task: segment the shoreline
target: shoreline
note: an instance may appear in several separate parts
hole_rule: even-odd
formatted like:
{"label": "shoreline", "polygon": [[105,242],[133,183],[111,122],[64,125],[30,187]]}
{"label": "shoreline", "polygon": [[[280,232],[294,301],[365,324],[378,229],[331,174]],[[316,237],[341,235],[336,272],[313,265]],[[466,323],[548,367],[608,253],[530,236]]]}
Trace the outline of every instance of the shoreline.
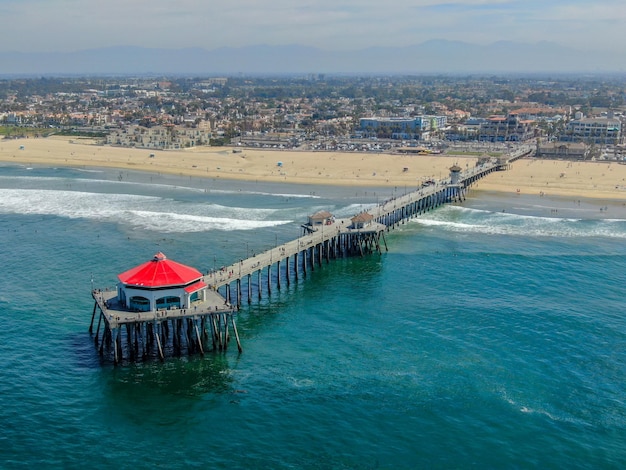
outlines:
{"label": "shoreline", "polygon": [[547,197],[581,198],[620,201],[626,201],[626,165],[615,162],[590,162],[526,158],[515,161],[509,170],[493,173],[479,181],[471,188],[480,191],[488,191],[512,194],[523,194]]}
{"label": "shoreline", "polygon": [[[424,180],[446,178],[450,166],[455,164],[465,168],[476,165],[477,157],[447,155],[431,156],[418,156],[383,153],[320,152],[267,149],[235,149],[228,147],[205,147],[171,151],[114,147],[94,144],[92,139],[77,140],[63,137],[0,140],[0,162],[43,167],[96,168],[195,177],[209,179],[306,185],[376,188],[418,187]],[[626,197],[626,165],[615,162],[587,162],[556,160],[539,160],[531,158],[515,161],[509,170],[492,173],[471,186],[471,191],[624,201]]]}
{"label": "shoreline", "polygon": [[232,147],[206,147],[181,150],[155,150],[105,146],[75,141],[75,139],[54,137],[0,141],[0,162],[45,166],[84,167],[108,168],[185,176],[231,180],[320,185],[375,187],[417,186],[427,179],[440,179],[449,175],[449,167],[455,164],[474,166],[477,157],[418,157],[394,154],[385,154],[295,151],[268,149],[238,149],[234,153]]}

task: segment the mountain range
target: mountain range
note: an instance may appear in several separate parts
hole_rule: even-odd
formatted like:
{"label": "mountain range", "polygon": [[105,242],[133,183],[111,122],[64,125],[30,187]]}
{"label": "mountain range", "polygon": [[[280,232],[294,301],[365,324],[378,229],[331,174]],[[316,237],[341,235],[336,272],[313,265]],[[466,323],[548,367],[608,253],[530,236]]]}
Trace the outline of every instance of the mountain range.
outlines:
{"label": "mountain range", "polygon": [[531,44],[502,41],[487,45],[479,45],[458,41],[432,40],[416,45],[389,47],[372,47],[349,51],[330,51],[302,45],[229,47],[210,49],[200,47],[177,49],[151,48],[131,46],[119,46],[70,52],[25,53],[21,52],[0,52],[0,75],[127,75],[131,74],[220,75],[246,74],[271,75],[314,73],[347,74],[409,74],[442,73],[453,74],[474,73],[593,73],[624,72],[626,52],[618,56],[604,51],[583,51],[549,42]]}

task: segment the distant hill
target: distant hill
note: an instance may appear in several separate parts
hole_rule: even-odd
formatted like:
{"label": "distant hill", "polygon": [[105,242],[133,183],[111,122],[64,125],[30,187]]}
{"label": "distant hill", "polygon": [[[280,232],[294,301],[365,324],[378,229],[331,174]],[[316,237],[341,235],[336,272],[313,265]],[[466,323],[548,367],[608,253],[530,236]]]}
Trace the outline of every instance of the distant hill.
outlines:
{"label": "distant hill", "polygon": [[477,45],[459,41],[433,40],[418,45],[391,47],[374,47],[351,51],[331,51],[297,45],[275,46],[254,46],[235,48],[226,47],[214,49],[193,48],[177,49],[164,49],[121,46],[62,53],[36,53],[0,52],[0,75],[56,75],[175,74],[202,74],[206,75],[331,73],[350,74],[489,73],[521,73],[624,72],[626,57],[615,57],[603,52],[585,52],[547,42],[526,44],[502,41],[488,45]]}

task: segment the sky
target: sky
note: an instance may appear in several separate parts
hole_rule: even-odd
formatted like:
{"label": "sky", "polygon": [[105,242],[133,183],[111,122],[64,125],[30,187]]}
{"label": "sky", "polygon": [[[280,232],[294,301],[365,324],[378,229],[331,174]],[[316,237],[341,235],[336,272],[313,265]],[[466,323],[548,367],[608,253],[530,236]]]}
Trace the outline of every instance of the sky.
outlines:
{"label": "sky", "polygon": [[0,51],[37,52],[65,52],[113,46],[136,46],[174,49],[192,47],[209,49],[258,45],[306,45],[328,50],[352,50],[375,46],[408,46],[434,39],[456,40],[484,45],[499,41],[509,41],[535,44],[543,40],[583,50],[605,50],[623,52],[626,42],[626,0],[334,0],[0,0]]}

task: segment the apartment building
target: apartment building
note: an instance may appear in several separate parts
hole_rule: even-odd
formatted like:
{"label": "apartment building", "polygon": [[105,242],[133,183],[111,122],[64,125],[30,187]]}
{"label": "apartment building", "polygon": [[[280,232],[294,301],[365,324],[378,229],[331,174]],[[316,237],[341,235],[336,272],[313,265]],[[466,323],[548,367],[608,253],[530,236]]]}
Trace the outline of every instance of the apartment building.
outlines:
{"label": "apartment building", "polygon": [[107,144],[120,146],[153,149],[180,149],[202,145],[208,145],[211,137],[211,132],[208,126],[191,128],[187,127],[171,125],[155,126],[150,128],[136,125],[132,125],[118,130],[113,130],[107,137]]}
{"label": "apartment building", "polygon": [[486,142],[523,142],[532,139],[535,135],[535,123],[531,120],[521,120],[516,113],[511,113],[506,116],[499,115],[490,117],[479,125],[478,140]]}
{"label": "apartment building", "polygon": [[582,117],[571,121],[567,124],[564,132],[558,139],[564,142],[581,142],[597,144],[618,144],[622,142],[621,121],[616,118],[600,117],[602,118],[586,118]]}

